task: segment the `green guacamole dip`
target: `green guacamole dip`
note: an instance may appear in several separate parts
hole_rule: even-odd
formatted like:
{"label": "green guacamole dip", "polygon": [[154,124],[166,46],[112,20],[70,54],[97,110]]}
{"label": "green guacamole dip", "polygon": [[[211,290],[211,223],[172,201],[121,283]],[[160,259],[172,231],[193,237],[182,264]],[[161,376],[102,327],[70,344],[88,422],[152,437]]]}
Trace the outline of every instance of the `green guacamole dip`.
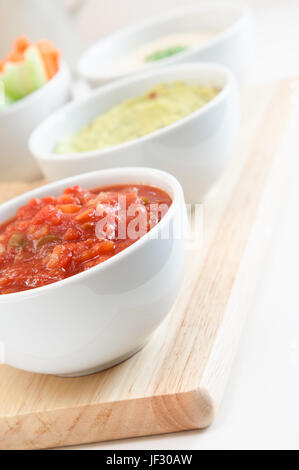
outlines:
{"label": "green guacamole dip", "polygon": [[218,89],[208,86],[188,85],[183,82],[176,82],[169,84],[161,84],[149,91],[146,95],[130,99],[115,107],[96,118],[94,122],[74,135],[58,142],[55,148],[55,153],[62,154],[66,154],[92,151],[113,146],[142,137],[164,127],[168,126],[181,119],[189,115],[203,106],[211,100],[219,93]]}

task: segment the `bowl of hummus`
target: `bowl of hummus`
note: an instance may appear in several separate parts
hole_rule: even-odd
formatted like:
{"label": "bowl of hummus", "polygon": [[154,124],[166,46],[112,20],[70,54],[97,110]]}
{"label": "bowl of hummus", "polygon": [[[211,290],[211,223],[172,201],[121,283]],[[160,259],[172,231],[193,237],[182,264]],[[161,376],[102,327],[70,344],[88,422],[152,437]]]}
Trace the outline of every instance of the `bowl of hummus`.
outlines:
{"label": "bowl of hummus", "polygon": [[250,51],[250,31],[251,27],[250,10],[242,5],[214,2],[207,2],[201,5],[175,9],[166,14],[143,21],[119,31],[91,45],[81,56],[78,63],[78,71],[80,76],[88,81],[91,86],[98,86],[117,79],[140,73],[152,68],[186,62],[211,61],[227,66],[234,72],[241,84],[247,74]]}
{"label": "bowl of hummus", "polygon": [[29,147],[46,179],[52,180],[106,168],[129,166],[150,167],[168,171],[178,178],[184,189],[186,200],[193,203],[200,202],[221,175],[231,155],[239,123],[239,100],[236,82],[232,73],[225,67],[214,64],[180,64],[164,68],[148,71],[141,75],[133,76],[97,89],[84,98],[65,106],[53,114],[38,126],[30,137]]}

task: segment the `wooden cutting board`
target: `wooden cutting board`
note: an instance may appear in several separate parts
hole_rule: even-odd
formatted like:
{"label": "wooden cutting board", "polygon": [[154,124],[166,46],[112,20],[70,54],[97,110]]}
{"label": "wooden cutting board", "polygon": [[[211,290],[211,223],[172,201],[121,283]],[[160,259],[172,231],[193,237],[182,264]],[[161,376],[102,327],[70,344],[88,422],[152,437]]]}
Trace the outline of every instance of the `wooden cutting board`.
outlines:
{"label": "wooden cutting board", "polygon": [[[184,284],[174,308],[145,349],[126,362],[107,371],[86,378],[68,379],[31,374],[0,365],[0,449],[37,449],[202,428],[211,424],[219,405],[255,289],[261,275],[261,270],[271,233],[280,213],[288,178],[296,161],[299,142],[299,111],[295,101],[294,79],[250,89],[242,98],[242,126],[237,150],[225,175],[204,203],[199,221],[203,229],[203,247],[194,242],[190,247],[188,264]],[[28,189],[28,184],[0,184],[0,202]]]}

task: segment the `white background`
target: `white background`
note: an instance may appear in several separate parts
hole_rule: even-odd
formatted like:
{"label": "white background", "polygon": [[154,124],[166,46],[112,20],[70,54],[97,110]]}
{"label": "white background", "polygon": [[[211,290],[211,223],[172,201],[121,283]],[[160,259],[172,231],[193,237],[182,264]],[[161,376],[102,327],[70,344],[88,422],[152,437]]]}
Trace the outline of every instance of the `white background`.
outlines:
{"label": "white background", "polygon": [[[273,241],[270,247],[265,272],[247,321],[222,404],[214,424],[208,430],[187,432],[177,434],[126,440],[81,447],[92,449],[180,449],[299,448],[299,249],[299,222],[298,213],[299,191],[299,161],[298,167],[289,183],[287,202],[281,215]],[[299,0],[248,0],[247,4],[253,7],[256,35],[256,62],[252,76],[255,83],[299,74]],[[88,42],[148,15],[157,13],[176,5],[194,3],[184,0],[90,0],[80,13],[77,25],[84,42]]]}

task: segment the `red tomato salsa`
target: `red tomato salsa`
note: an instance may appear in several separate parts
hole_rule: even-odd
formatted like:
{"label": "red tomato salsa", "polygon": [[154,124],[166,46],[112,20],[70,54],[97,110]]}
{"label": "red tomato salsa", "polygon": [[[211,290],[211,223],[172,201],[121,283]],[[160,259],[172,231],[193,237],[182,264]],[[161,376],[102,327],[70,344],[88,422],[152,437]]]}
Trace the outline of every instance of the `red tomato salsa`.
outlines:
{"label": "red tomato salsa", "polygon": [[54,283],[79,273],[97,265],[112,257],[134,243],[157,224],[165,214],[172,203],[170,196],[158,188],[142,185],[121,185],[91,190],[76,186],[66,189],[60,197],[47,197],[31,199],[25,206],[18,209],[16,217],[0,226],[0,295],[28,290]]}

